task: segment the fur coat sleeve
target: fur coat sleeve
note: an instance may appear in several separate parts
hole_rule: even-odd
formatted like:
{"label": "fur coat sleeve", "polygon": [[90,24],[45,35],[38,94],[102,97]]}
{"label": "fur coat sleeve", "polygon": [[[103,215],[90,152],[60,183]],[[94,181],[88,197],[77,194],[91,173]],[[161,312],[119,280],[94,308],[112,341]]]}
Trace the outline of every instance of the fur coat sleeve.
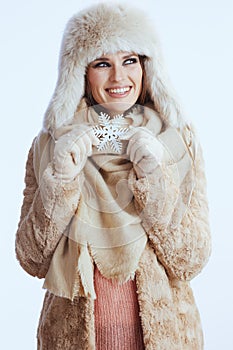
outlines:
{"label": "fur coat sleeve", "polygon": [[40,134],[34,141],[29,152],[26,168],[24,196],[20,219],[16,236],[16,255],[22,267],[30,274],[40,278],[44,278],[48,270],[52,256],[64,230],[69,223],[76,209],[79,197],[79,179],[76,179],[71,183],[64,185],[53,176],[53,170],[50,162],[41,173],[41,177],[39,177],[37,169],[37,162],[42,156],[42,151],[49,138],[48,134]]}
{"label": "fur coat sleeve", "polygon": [[142,224],[146,229],[149,239],[150,244],[154,250],[160,262],[164,267],[170,278],[181,280],[190,280],[200,272],[207,262],[211,251],[211,245],[206,187],[206,182],[202,152],[200,145],[198,143],[192,167],[194,179],[194,186],[190,190],[190,178],[189,173],[184,177],[182,183],[178,185],[175,179],[176,175],[173,166],[169,165],[163,165],[157,168],[154,174],[137,180],[135,174],[131,171],[130,178],[130,185],[134,195],[135,201],[135,205],[142,220]]}

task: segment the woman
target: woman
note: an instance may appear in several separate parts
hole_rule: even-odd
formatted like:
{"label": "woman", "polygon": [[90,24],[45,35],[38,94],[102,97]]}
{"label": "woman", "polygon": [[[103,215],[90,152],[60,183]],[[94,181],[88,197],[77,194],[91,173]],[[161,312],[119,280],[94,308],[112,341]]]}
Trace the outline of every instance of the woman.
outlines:
{"label": "woman", "polygon": [[38,349],[122,349],[172,349],[203,350],[203,339],[199,316],[189,283],[203,268],[210,254],[210,237],[202,153],[192,127],[183,120],[178,106],[168,86],[163,69],[158,41],[149,20],[138,10],[119,5],[100,4],[76,15],[68,22],[62,43],[57,86],[45,115],[43,129],[35,139],[29,152],[26,168],[24,199],[16,240],[16,254],[21,265],[29,274],[45,279],[44,286],[47,290],[38,328]]}

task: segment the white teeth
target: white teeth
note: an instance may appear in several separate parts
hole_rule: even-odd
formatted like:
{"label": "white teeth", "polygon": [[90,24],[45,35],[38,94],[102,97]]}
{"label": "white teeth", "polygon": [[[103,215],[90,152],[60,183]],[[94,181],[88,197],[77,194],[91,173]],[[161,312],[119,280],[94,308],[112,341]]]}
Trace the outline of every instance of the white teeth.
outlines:
{"label": "white teeth", "polygon": [[111,93],[122,94],[130,90],[130,87],[126,87],[124,88],[111,89],[107,90]]}

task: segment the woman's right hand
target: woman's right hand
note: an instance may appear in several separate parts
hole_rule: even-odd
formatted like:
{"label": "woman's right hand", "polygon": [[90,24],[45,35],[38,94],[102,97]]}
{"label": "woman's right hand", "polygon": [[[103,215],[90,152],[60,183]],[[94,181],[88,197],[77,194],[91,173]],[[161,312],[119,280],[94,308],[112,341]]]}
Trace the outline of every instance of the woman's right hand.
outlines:
{"label": "woman's right hand", "polygon": [[92,146],[98,144],[99,140],[94,134],[92,128],[85,125],[79,125],[72,130],[58,138],[55,145],[54,152],[54,164],[55,176],[65,182],[70,182],[78,175],[85,165],[87,158],[92,155]]}

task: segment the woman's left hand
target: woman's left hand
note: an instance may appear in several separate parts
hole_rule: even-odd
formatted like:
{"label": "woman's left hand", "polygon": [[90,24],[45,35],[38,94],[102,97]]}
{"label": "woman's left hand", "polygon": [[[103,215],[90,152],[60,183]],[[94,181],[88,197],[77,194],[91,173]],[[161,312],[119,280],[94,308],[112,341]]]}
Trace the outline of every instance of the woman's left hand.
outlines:
{"label": "woman's left hand", "polygon": [[162,161],[164,150],[162,145],[158,139],[146,128],[142,127],[138,127],[129,131],[129,133],[123,138],[129,140],[128,146],[126,152],[129,157],[130,161],[134,164],[134,168],[136,172],[138,178],[144,177],[148,174],[151,174],[155,169]]}

